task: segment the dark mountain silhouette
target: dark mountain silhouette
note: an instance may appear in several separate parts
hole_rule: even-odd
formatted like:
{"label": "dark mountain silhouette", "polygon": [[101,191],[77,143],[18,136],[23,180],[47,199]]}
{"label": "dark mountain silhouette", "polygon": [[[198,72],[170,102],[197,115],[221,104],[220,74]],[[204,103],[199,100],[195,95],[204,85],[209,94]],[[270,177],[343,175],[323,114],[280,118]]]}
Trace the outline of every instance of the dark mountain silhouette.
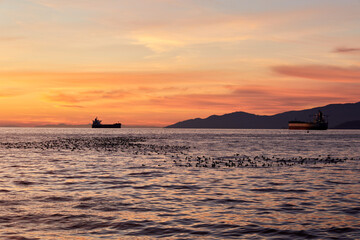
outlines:
{"label": "dark mountain silhouette", "polygon": [[244,112],[235,112],[219,116],[217,115],[213,115],[205,119],[197,118],[176,123],[166,127],[169,128],[230,128],[253,129],[281,129],[288,128],[288,121],[292,120],[307,121],[312,121],[314,115],[320,110],[322,111],[327,118],[329,123],[329,128],[334,128],[339,125],[347,122],[360,120],[360,102],[356,103],[338,104],[331,104],[326,106],[298,111],[291,111],[269,116],[251,114]]}
{"label": "dark mountain silhouette", "polygon": [[340,124],[334,127],[336,129],[360,129],[360,120],[354,120],[356,121],[351,121]]}

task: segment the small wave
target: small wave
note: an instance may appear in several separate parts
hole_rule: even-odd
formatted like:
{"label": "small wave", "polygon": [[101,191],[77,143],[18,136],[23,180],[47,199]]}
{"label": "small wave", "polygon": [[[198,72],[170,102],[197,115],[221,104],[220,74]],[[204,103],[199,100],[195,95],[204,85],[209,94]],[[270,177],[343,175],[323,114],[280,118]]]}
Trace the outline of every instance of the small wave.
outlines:
{"label": "small wave", "polygon": [[327,230],[330,232],[337,233],[346,233],[353,232],[355,229],[347,227],[341,228],[335,227],[333,227]]}
{"label": "small wave", "polygon": [[155,208],[139,207],[131,207],[129,208],[124,209],[128,211],[141,212],[165,212],[169,213],[172,212],[176,212],[168,208]]}
{"label": "small wave", "polygon": [[239,227],[239,225],[231,224],[197,224],[199,225],[194,225],[191,227],[195,228],[199,228],[216,229],[228,229],[235,228]]}
{"label": "small wave", "polygon": [[157,185],[146,185],[142,186],[131,186],[135,189],[146,189],[144,190],[148,189],[152,189],[161,187],[158,185]]}
{"label": "small wave", "polygon": [[82,201],[89,201],[93,199],[93,197],[83,197],[78,200]]}
{"label": "small wave", "polygon": [[305,210],[305,209],[292,204],[287,204],[289,203],[280,205],[278,211],[284,211],[296,213],[297,212],[304,212]]}
{"label": "small wave", "polygon": [[254,189],[250,189],[250,191],[257,192],[270,192],[287,193],[305,193],[309,191],[302,189],[283,189],[267,188],[252,188]]}
{"label": "small wave", "polygon": [[12,220],[12,216],[0,216],[0,222],[1,224],[5,224],[11,222]]}
{"label": "small wave", "polygon": [[219,199],[221,200],[216,200],[217,203],[224,204],[238,204],[251,203],[252,201],[245,200],[241,199]]}
{"label": "small wave", "polygon": [[92,210],[96,210],[104,212],[114,212],[119,211],[124,209],[120,209],[115,207],[108,206],[104,206],[99,208],[95,208]]}
{"label": "small wave", "polygon": [[205,203],[206,204],[215,204],[234,205],[243,204],[247,205],[251,203],[254,203],[254,201],[247,200],[241,199],[233,199],[227,198],[223,199],[205,198],[206,199],[202,199],[198,201],[202,203],[201,204]]}
{"label": "small wave", "polygon": [[25,168],[28,166],[20,165],[12,165],[9,167],[16,168]]}
{"label": "small wave", "polygon": [[46,202],[69,202],[75,200],[71,197],[67,196],[63,197],[59,196],[49,196],[51,197],[47,197],[39,201]]}
{"label": "small wave", "polygon": [[119,189],[123,188],[132,187],[132,185],[127,185],[123,184],[125,185],[118,185],[106,187],[103,189]]}
{"label": "small wave", "polygon": [[40,238],[28,238],[21,236],[8,236],[10,237],[5,237],[5,239],[3,240],[40,240]]}
{"label": "small wave", "polygon": [[[141,230],[137,232],[133,232],[128,234],[128,235],[137,236],[152,236],[165,237],[169,237],[175,234],[188,233],[194,232],[192,231],[187,229],[181,228],[170,228],[152,227],[148,227],[146,228]],[[204,232],[204,234],[208,234],[208,232]]]}
{"label": "small wave", "polygon": [[82,221],[63,228],[65,230],[90,230],[107,228],[107,227],[111,226],[111,223],[102,221],[94,220],[84,220],[86,221]]}
{"label": "small wave", "polygon": [[21,205],[24,203],[18,200],[0,200],[0,206],[10,206]]}
{"label": "small wave", "polygon": [[121,222],[113,223],[111,226],[111,228],[119,230],[123,230],[136,229],[143,227],[147,225],[149,225],[149,223],[153,223],[150,221],[124,221],[126,222]]}
{"label": "small wave", "polygon": [[85,175],[76,175],[68,176],[64,176],[65,179],[80,179],[87,178],[86,173],[83,174]]}
{"label": "small wave", "polygon": [[350,185],[355,183],[349,182],[345,182],[330,180],[326,180],[325,182],[330,184],[339,185]]}
{"label": "small wave", "polygon": [[269,185],[276,186],[281,186],[285,185],[285,183],[271,182],[266,183]]}
{"label": "small wave", "polygon": [[93,203],[81,203],[75,206],[74,207],[74,208],[81,209],[89,209],[97,205]]}
{"label": "small wave", "polygon": [[352,208],[348,208],[342,211],[345,213],[351,215],[359,215],[360,213],[360,207],[356,207]]}
{"label": "small wave", "polygon": [[318,237],[303,230],[298,231],[292,230],[282,230],[271,228],[265,228],[255,225],[249,225],[247,226],[239,227],[235,229],[228,231],[220,233],[219,235],[223,237],[241,237],[239,236],[246,237],[243,235],[251,235],[256,234],[267,237],[276,237],[283,236],[287,238],[288,239],[294,239],[299,238],[304,239],[311,239],[316,238]]}
{"label": "small wave", "polygon": [[14,181],[14,184],[22,186],[28,186],[33,185],[36,183],[34,182],[24,180],[20,180],[18,181]]}
{"label": "small wave", "polygon": [[184,190],[194,190],[203,189],[203,188],[196,185],[159,185],[162,187],[167,189]]}
{"label": "small wave", "polygon": [[147,172],[141,172],[129,173],[128,176],[137,177],[160,177],[164,175],[164,173],[163,172],[155,171],[151,171]]}
{"label": "small wave", "polygon": [[196,219],[190,218],[179,218],[181,219],[176,219],[172,222],[175,222],[178,226],[178,224],[185,225],[192,225],[196,223],[199,223],[200,221]]}
{"label": "small wave", "polygon": [[128,185],[135,184],[135,182],[131,181],[123,181],[116,180],[112,181],[103,181],[98,183],[109,185]]}

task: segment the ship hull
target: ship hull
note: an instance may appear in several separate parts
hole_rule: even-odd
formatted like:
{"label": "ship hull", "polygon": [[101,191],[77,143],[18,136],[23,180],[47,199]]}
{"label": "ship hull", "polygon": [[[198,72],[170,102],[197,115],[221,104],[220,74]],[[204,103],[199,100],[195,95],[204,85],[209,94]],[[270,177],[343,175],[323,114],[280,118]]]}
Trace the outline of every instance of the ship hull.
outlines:
{"label": "ship hull", "polygon": [[121,128],[121,124],[119,123],[117,124],[106,124],[96,125],[92,125],[92,128]]}
{"label": "ship hull", "polygon": [[328,124],[326,123],[320,123],[302,122],[289,122],[289,129],[292,130],[327,130],[328,128]]}

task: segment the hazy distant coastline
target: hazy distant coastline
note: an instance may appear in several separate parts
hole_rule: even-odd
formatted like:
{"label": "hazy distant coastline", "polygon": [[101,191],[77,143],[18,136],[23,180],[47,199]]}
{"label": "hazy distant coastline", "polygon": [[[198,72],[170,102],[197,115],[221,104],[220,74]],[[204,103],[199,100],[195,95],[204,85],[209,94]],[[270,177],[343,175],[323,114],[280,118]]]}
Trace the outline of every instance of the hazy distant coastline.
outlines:
{"label": "hazy distant coastline", "polygon": [[[83,124],[77,125],[65,124],[62,123],[58,124],[50,124],[31,126],[24,126],[20,125],[12,124],[1,125],[0,127],[9,128],[33,127],[38,128],[91,128],[91,124]],[[123,125],[122,128],[162,128],[160,127],[154,126],[136,125]]]}
{"label": "hazy distant coastline", "polygon": [[[91,124],[76,125],[62,124],[57,124],[51,125],[52,124],[48,125],[40,125],[35,127],[42,128],[91,128]],[[137,125],[122,125],[122,128],[160,128],[158,127],[153,126]]]}

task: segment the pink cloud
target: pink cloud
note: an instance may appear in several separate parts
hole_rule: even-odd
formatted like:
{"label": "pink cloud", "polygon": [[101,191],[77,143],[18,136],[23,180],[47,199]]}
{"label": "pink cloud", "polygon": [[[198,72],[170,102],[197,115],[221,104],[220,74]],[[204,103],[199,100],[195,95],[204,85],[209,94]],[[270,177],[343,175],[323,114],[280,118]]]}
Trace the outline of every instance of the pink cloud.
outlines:
{"label": "pink cloud", "polygon": [[360,48],[355,48],[343,47],[339,47],[333,50],[335,51],[332,52],[339,53],[360,53]]}
{"label": "pink cloud", "polygon": [[304,78],[317,80],[339,82],[360,82],[360,67],[352,67],[348,68],[331,66],[323,65],[301,65],[299,66],[276,66],[272,68],[274,72],[287,76]]}
{"label": "pink cloud", "polygon": [[319,92],[319,89],[297,88],[281,88],[274,86],[230,86],[229,88],[233,90],[231,96],[236,99],[238,103],[240,103],[242,107],[241,111],[247,110],[252,113],[263,114],[273,114],[291,110],[295,110],[324,105],[331,103],[344,102],[352,102],[358,100],[356,93],[350,91],[348,96],[344,97],[341,92],[336,92],[336,90],[329,88]]}

